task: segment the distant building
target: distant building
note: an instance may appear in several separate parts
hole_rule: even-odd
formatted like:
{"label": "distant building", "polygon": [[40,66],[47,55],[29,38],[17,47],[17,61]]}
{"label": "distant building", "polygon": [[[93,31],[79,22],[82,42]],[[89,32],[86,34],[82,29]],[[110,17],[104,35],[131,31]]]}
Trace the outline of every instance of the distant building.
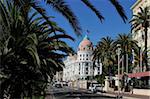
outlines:
{"label": "distant building", "polygon": [[[136,78],[143,83],[142,85],[147,87],[150,86],[150,78],[149,80],[150,75],[150,71],[146,71],[146,67],[142,64],[142,55],[139,55],[140,58],[139,65],[138,65],[133,69],[133,73],[129,74],[128,76],[132,78]],[[145,46],[144,39],[145,33],[144,35],[144,30],[142,26],[138,26],[137,28],[133,30],[132,34],[132,38],[137,41],[138,41],[138,45],[141,49],[140,53],[144,51],[145,47],[143,46]],[[150,12],[150,0],[137,0],[133,6],[131,8],[132,12],[133,10],[133,15],[135,15],[140,11],[140,7],[143,8],[148,7]],[[150,50],[150,26],[148,29],[148,37],[147,41],[148,45],[147,43],[148,50]],[[148,64],[150,67],[150,53],[148,53]],[[140,86],[140,83],[139,84]]]}
{"label": "distant building", "polygon": [[54,76],[53,80],[56,81],[61,81],[59,82],[63,81],[63,71],[58,71],[60,72],[56,72],[56,74]]}
{"label": "distant building", "polygon": [[99,66],[96,62],[96,66],[93,66],[92,55],[94,48],[92,43],[86,35],[79,45],[78,49],[77,50],[77,54],[68,56],[66,60],[64,61],[65,67],[64,69],[63,67],[63,81],[67,81],[84,80],[88,80],[95,75],[99,75],[102,74],[102,65],[100,62]]}
{"label": "distant building", "polygon": [[[145,47],[145,42],[144,44],[145,39],[144,41],[145,36],[144,32],[144,28],[141,27],[143,26],[138,26],[137,28],[133,30],[132,34],[132,38],[137,41],[138,41],[138,45],[141,49],[139,50],[144,51]],[[140,7],[143,8],[148,7],[150,12],[150,0],[137,0],[133,6],[131,8],[132,12],[133,10],[133,15],[135,15],[140,11]],[[147,37],[148,35],[147,43],[147,47],[149,51],[150,49],[150,28],[149,26],[148,31]],[[145,67],[139,67],[141,68],[137,68],[135,72],[138,71],[136,72],[143,70],[145,70]],[[148,65],[150,65],[150,52],[148,52]]]}

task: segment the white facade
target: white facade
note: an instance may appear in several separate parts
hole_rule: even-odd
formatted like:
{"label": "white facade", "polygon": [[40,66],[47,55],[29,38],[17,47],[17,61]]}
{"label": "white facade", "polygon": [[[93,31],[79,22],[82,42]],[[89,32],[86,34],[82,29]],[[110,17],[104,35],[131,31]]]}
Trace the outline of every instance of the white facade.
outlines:
{"label": "white facade", "polygon": [[63,67],[63,81],[73,81],[81,79],[87,79],[87,77],[90,77],[96,75],[100,75],[102,72],[102,65],[100,62],[99,66],[97,63],[96,66],[93,66],[92,56],[93,50],[93,45],[92,43],[86,35],[84,39],[83,39],[79,45],[78,49],[77,54],[68,56],[66,60],[64,61],[65,67],[64,69]]}
{"label": "white facade", "polygon": [[[136,29],[135,28],[132,34],[133,35],[132,38],[137,41],[138,41],[138,46],[142,48],[141,49],[143,52],[145,48],[145,45],[144,40],[145,42],[144,37],[145,33],[144,32],[144,28],[143,28],[140,26],[137,27],[140,28],[139,30],[135,32]],[[142,8],[149,7],[149,12],[150,10],[150,0],[137,0],[133,6],[131,8],[132,12],[133,10],[133,15],[136,15],[140,10],[140,6]],[[148,52],[148,63],[150,66],[150,51],[149,53],[150,49],[150,27],[148,28],[148,32],[147,37],[148,35],[147,42],[147,47],[148,49],[147,48]]]}

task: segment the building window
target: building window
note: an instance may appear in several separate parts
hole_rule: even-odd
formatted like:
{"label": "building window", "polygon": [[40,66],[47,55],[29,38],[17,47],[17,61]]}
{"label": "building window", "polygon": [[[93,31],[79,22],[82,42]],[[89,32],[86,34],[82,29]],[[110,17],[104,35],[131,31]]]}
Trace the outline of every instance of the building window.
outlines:
{"label": "building window", "polygon": [[79,73],[80,75],[80,72]]}
{"label": "building window", "polygon": [[85,55],[88,57],[88,54]]}
{"label": "building window", "polygon": [[88,63],[85,63],[85,66],[88,66]]}
{"label": "building window", "polygon": [[88,71],[85,73],[88,74]]}
{"label": "building window", "polygon": [[84,53],[83,56],[84,58]]}
{"label": "building window", "polygon": [[88,74],[88,67],[84,68],[86,69],[86,74]]}
{"label": "building window", "polygon": [[88,67],[86,67],[86,71],[88,71]]}
{"label": "building window", "polygon": [[100,69],[100,67],[98,67],[98,72]]}
{"label": "building window", "polygon": [[85,59],[88,60],[88,58]]}
{"label": "building window", "polygon": [[79,72],[80,70],[80,65],[79,67]]}

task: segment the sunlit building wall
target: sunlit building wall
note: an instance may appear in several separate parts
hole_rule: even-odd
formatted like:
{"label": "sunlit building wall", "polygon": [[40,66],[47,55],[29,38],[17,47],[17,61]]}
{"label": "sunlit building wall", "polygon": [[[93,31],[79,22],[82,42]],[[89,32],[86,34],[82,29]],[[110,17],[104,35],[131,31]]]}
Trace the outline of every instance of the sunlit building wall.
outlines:
{"label": "sunlit building wall", "polygon": [[[133,39],[138,41],[138,46],[140,47],[141,51],[144,51],[145,47],[144,47],[145,45],[144,40],[145,42],[145,37],[144,28],[142,26],[138,26],[137,28],[133,30],[132,35],[132,37]],[[133,15],[138,15],[136,14],[140,11],[140,7],[144,9],[145,7],[149,7],[149,12],[150,10],[150,0],[137,0],[131,8],[131,9],[133,13]],[[147,45],[148,51],[149,51],[150,51],[150,28],[149,26],[148,31],[148,35],[147,33],[148,38],[147,41]],[[150,66],[150,52],[148,53],[148,63]],[[145,70],[144,68],[143,70]],[[137,71],[139,71],[138,69]],[[137,30],[138,29],[140,30]]]}
{"label": "sunlit building wall", "polygon": [[68,56],[64,62],[65,66],[65,68],[63,68],[63,81],[70,81],[81,80],[85,80],[95,75],[100,75],[102,72],[102,65],[101,63],[96,65],[97,66],[93,66],[92,55],[94,49],[93,46],[92,42],[91,42],[87,36],[86,35],[79,45],[78,49],[77,50],[77,54]]}

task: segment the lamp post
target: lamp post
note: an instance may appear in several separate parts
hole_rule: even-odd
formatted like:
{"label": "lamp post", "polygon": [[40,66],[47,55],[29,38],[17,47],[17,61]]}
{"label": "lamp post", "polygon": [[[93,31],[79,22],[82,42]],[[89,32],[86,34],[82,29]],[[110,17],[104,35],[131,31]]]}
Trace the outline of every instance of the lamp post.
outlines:
{"label": "lamp post", "polygon": [[120,50],[122,50],[118,47],[121,46],[119,44],[117,45],[118,49],[117,51],[118,55],[118,99],[120,98]]}

